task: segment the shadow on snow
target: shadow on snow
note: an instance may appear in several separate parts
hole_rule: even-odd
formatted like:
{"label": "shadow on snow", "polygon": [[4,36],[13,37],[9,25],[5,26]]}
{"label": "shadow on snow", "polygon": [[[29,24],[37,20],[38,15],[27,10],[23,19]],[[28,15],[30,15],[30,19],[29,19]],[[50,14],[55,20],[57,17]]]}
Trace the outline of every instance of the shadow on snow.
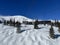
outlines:
{"label": "shadow on snow", "polygon": [[55,33],[54,38],[56,38],[60,37],[60,34],[56,34]]}

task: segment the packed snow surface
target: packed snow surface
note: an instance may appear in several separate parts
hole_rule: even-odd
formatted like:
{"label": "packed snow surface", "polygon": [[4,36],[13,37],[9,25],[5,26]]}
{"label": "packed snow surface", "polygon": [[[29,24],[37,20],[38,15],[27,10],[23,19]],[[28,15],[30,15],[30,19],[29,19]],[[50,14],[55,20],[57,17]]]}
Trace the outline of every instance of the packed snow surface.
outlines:
{"label": "packed snow surface", "polygon": [[[13,27],[13,26],[7,26],[7,25],[0,24],[0,45],[60,45],[60,37],[57,38],[55,39],[50,38],[50,36],[49,36],[49,29],[50,29],[50,25],[43,25],[43,24],[39,24],[38,26],[40,27],[40,29],[34,29],[34,26],[33,25],[25,25],[25,24],[23,24],[21,26],[23,26],[21,27],[21,30],[24,30],[24,32],[21,33],[16,33],[16,27]],[[58,27],[53,27],[54,29],[55,34],[60,34],[58,31]],[[5,17],[4,17],[5,18]],[[19,18],[20,18],[20,17]],[[22,17],[21,17],[22,18]],[[21,20],[22,20],[22,19]]]}

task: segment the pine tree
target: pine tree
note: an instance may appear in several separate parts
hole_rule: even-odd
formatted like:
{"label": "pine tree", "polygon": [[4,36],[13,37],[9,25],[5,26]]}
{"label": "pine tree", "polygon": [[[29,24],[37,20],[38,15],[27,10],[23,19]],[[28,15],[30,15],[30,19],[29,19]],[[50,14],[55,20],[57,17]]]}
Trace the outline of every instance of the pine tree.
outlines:
{"label": "pine tree", "polygon": [[60,33],[60,23],[57,19],[56,24],[56,25],[59,29],[58,30]]}
{"label": "pine tree", "polygon": [[60,27],[58,30],[59,34],[60,32]]}
{"label": "pine tree", "polygon": [[56,26],[59,27],[59,23],[57,19],[56,24]]}
{"label": "pine tree", "polygon": [[34,29],[37,29],[38,27],[38,21],[37,19],[34,23]]}
{"label": "pine tree", "polygon": [[14,27],[15,25],[15,18],[14,20]]}
{"label": "pine tree", "polygon": [[10,19],[10,26],[12,26],[12,19]]}
{"label": "pine tree", "polygon": [[7,21],[7,25],[9,25],[9,22],[11,21]]}
{"label": "pine tree", "polygon": [[56,19],[54,25],[55,27],[56,25]]}
{"label": "pine tree", "polygon": [[21,22],[20,24],[17,20],[16,25],[17,29],[17,33],[21,33]]}
{"label": "pine tree", "polygon": [[4,25],[8,24],[7,23],[6,19],[5,21],[4,19]]}
{"label": "pine tree", "polygon": [[53,40],[54,38],[54,31],[52,26],[51,24],[50,32],[49,30],[50,36]]}
{"label": "pine tree", "polygon": [[15,18],[12,22],[12,26],[16,27],[15,26]]}
{"label": "pine tree", "polygon": [[58,23],[58,29],[59,27],[58,31],[60,32],[60,23]]}

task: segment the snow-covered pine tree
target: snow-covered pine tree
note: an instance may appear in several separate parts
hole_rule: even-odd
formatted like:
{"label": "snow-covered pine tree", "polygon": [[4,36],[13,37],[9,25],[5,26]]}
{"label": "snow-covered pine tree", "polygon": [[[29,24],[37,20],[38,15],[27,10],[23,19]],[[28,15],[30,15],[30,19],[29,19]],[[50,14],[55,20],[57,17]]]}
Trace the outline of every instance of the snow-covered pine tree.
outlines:
{"label": "snow-covered pine tree", "polygon": [[54,32],[52,24],[51,23],[51,27],[49,32],[50,34],[50,36],[53,40],[54,38]]}
{"label": "snow-covered pine tree", "polygon": [[7,25],[7,21],[5,19],[4,21],[4,25]]}
{"label": "snow-covered pine tree", "polygon": [[9,25],[9,21],[7,21],[7,25]]}
{"label": "snow-covered pine tree", "polygon": [[38,29],[38,21],[37,19],[34,23],[34,29]]}
{"label": "snow-covered pine tree", "polygon": [[15,26],[15,18],[12,22],[12,26],[16,27]]}
{"label": "snow-covered pine tree", "polygon": [[10,23],[9,21],[10,26],[12,26],[12,19],[10,19]]}
{"label": "snow-covered pine tree", "polygon": [[21,33],[21,23],[17,21],[16,24],[17,29],[17,33]]}
{"label": "snow-covered pine tree", "polygon": [[59,27],[58,31],[60,32],[60,23],[58,23],[58,29]]}

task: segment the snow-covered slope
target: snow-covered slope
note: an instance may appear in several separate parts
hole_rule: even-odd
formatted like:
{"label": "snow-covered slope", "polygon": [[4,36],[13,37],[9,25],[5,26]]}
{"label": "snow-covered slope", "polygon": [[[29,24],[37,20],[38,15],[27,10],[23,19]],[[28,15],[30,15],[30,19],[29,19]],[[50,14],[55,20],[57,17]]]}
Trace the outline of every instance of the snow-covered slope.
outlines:
{"label": "snow-covered slope", "polygon": [[10,19],[14,20],[15,18],[15,21],[23,22],[24,21],[33,21],[33,20],[24,16],[20,16],[22,15],[18,16],[0,16],[0,20],[10,20]]}
{"label": "snow-covered slope", "polygon": [[[20,33],[16,33],[16,27],[7,26],[7,25],[0,24],[0,45],[60,45],[60,37],[59,37],[55,39],[50,38],[49,33],[50,25],[45,25],[41,24],[37,26],[41,27],[41,29],[36,29],[32,28],[35,26],[31,25],[26,25],[22,24],[21,30],[26,30],[24,32]],[[20,16],[14,16],[12,17],[13,16],[9,17],[9,18],[4,16],[3,18],[6,19],[14,18],[16,17],[16,18],[17,20],[17,17],[18,17],[19,17],[18,21],[19,19],[19,21],[23,19],[22,18],[20,19]],[[58,28],[57,27],[53,27],[54,29],[55,34],[59,34],[60,35],[59,31],[58,33]],[[29,18],[28,17],[28,19],[29,19]]]}
{"label": "snow-covered slope", "polygon": [[[47,26],[41,25],[38,26],[43,27],[42,29],[33,29],[33,25],[30,25],[22,26],[21,30],[26,30],[24,32],[20,33],[16,33],[16,28],[8,26],[4,26],[3,24],[0,24],[0,45],[60,45],[60,37],[56,39],[51,39],[49,36],[49,30],[50,26],[46,25]],[[55,27],[54,26],[55,34],[59,34],[57,30],[59,28]]]}

